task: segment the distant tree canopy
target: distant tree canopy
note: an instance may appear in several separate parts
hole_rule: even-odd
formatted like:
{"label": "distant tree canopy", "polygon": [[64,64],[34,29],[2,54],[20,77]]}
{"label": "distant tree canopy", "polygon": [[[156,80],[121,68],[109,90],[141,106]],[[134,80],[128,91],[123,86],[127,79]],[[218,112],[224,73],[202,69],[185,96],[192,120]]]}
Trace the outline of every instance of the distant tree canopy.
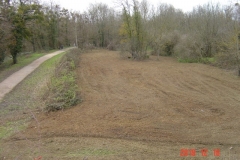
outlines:
{"label": "distant tree canopy", "polygon": [[4,57],[8,54],[12,55],[13,63],[17,63],[17,56],[20,52],[27,51],[31,51],[57,49],[61,46],[75,45],[82,49],[90,47],[106,47],[110,49],[121,49],[130,53],[134,59],[144,59],[149,51],[157,55],[175,56],[181,59],[196,60],[213,57],[219,60],[219,64],[231,64],[234,66],[240,66],[239,62],[240,57],[238,52],[239,48],[237,48],[239,31],[239,14],[240,12],[239,5],[230,4],[227,6],[222,6],[218,4],[209,3],[201,6],[196,6],[191,12],[185,13],[171,5],[162,3],[155,7],[150,4],[145,0],[140,2],[136,0],[129,0],[119,1],[119,8],[115,9],[111,8],[106,4],[101,3],[91,4],[86,12],[82,12],[70,11],[52,2],[47,5],[42,4],[37,0],[0,0],[0,63],[4,62]]}

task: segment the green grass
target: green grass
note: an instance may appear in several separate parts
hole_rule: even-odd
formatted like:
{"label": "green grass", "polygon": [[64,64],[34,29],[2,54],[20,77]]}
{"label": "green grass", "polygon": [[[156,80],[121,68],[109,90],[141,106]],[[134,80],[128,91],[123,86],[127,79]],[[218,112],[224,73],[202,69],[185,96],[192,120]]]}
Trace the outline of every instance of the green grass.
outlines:
{"label": "green grass", "polygon": [[[3,120],[0,124],[0,146],[3,139],[7,138],[13,134],[24,130],[27,126],[30,119],[33,115],[31,114],[36,114],[36,111],[43,110],[45,106],[42,100],[43,95],[47,90],[46,83],[50,80],[51,76],[54,72],[56,65],[60,61],[61,57],[67,52],[64,52],[44,62],[31,74],[28,76],[16,87],[8,94],[4,98],[2,102],[0,102],[0,116]],[[1,149],[0,152],[1,154]]]}
{"label": "green grass", "polygon": [[[57,55],[44,62],[32,73],[28,76],[18,85],[9,93],[6,95],[0,103],[0,122],[1,120],[0,127],[0,146],[2,145],[5,139],[16,133],[18,133],[26,128],[31,119],[35,115],[39,112],[43,111],[45,107],[45,102],[42,97],[48,92],[51,87],[49,82],[51,81],[52,77],[56,72],[56,68],[64,56],[68,52],[64,52]],[[73,62],[69,63],[70,68],[75,68],[75,64]],[[2,151],[0,147],[0,156]],[[68,80],[73,81],[73,79],[71,78]],[[66,76],[62,79],[67,78]]]}
{"label": "green grass", "polygon": [[16,121],[8,122],[5,124],[0,126],[0,140],[3,139],[4,139],[8,137],[13,134],[13,133],[18,132],[25,129],[26,128],[28,123],[27,124],[26,120],[20,120]]}
{"label": "green grass", "polygon": [[61,53],[46,61],[16,87],[7,95],[5,97],[0,104],[0,106],[4,106],[0,110],[0,115],[2,116],[12,114],[12,113],[27,110],[38,109],[42,110],[45,108],[49,111],[57,110],[61,109],[68,108],[75,105],[81,101],[79,97],[78,87],[76,83],[76,73],[75,75],[76,64],[78,64],[78,58],[79,52],[74,53],[73,54],[71,50],[70,53],[66,52]]}
{"label": "green grass", "polygon": [[47,83],[54,72],[57,62],[58,64],[61,58],[66,52],[63,52],[44,62],[31,74],[26,78],[16,87],[7,95],[4,98],[0,104],[0,106],[4,106],[0,109],[0,115],[3,116],[7,114],[10,114],[15,111],[16,112],[20,110],[25,110],[37,108],[43,108],[42,95],[46,92],[47,88]]}
{"label": "green grass", "polygon": [[182,59],[178,58],[178,62],[183,63],[198,63],[211,64],[215,62],[216,61],[215,58],[211,57],[212,58],[206,57],[205,58],[195,59],[189,59],[191,58],[187,59],[188,58]]}
{"label": "green grass", "polygon": [[213,63],[217,60],[213,57],[210,58],[208,57],[204,58],[202,58],[201,61],[201,63],[205,63],[210,64],[208,63]]}
{"label": "green grass", "polygon": [[[41,53],[29,53],[31,54],[19,55],[18,58],[18,63],[13,65],[12,63],[12,59],[10,58],[6,58],[4,62],[0,65],[0,82],[2,82],[2,81],[13,73],[19,70],[25,66],[29,64],[35,60],[47,54]],[[53,50],[47,53],[51,53],[57,50]]]}

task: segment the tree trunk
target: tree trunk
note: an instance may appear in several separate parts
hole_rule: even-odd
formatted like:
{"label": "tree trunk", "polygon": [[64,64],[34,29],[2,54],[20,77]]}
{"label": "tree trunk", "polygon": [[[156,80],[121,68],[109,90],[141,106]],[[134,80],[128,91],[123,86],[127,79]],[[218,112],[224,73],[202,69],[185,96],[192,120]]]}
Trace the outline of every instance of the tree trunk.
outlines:
{"label": "tree trunk", "polygon": [[5,56],[5,51],[0,48],[0,64],[4,62]]}
{"label": "tree trunk", "polygon": [[15,54],[12,54],[13,60],[13,64],[16,64],[17,62],[17,53],[13,53]]}
{"label": "tree trunk", "polygon": [[31,40],[33,52],[36,52],[36,46],[34,38],[32,38],[32,42]]}

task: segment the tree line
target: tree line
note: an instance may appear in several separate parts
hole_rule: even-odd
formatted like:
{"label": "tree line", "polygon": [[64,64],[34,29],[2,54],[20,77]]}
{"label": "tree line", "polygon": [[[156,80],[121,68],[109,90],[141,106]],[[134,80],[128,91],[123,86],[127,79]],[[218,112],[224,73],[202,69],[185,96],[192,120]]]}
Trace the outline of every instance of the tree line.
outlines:
{"label": "tree line", "polygon": [[90,4],[86,12],[70,11],[52,2],[48,4],[42,4],[37,0],[0,0],[0,64],[6,56],[11,55],[13,59],[13,63],[17,63],[17,56],[20,52],[27,51],[48,50],[60,48],[63,46],[76,46],[82,49],[86,48],[101,47],[107,48],[112,50],[117,49],[130,53],[133,59],[143,59],[148,57],[149,50],[156,55],[174,56],[181,60],[192,62],[209,60],[211,58],[216,59],[218,65],[222,67],[238,67],[240,75],[240,67],[239,42],[240,37],[239,30],[239,15],[240,11],[238,3],[225,6],[219,4],[209,3],[199,6],[195,6],[192,11],[186,13],[169,4],[161,3],[155,7],[146,0],[139,1],[135,0],[128,0],[118,1],[117,8],[111,8],[106,4],[102,3]]}

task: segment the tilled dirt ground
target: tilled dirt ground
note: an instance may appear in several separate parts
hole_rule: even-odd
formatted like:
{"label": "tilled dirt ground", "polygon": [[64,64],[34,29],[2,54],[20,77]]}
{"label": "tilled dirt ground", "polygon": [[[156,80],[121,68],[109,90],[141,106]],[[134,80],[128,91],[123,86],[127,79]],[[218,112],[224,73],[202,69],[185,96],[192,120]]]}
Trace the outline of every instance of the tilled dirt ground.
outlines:
{"label": "tilled dirt ground", "polygon": [[[45,113],[37,115],[38,121],[33,121],[27,130],[16,135],[4,143],[5,146],[2,152],[7,154],[1,157],[7,157],[13,147],[19,150],[20,159],[24,157],[31,158],[36,155],[41,155],[44,159],[150,159],[236,159],[240,159],[240,79],[233,74],[215,67],[201,64],[190,64],[178,63],[175,59],[168,57],[160,57],[159,62],[155,57],[151,57],[150,60],[142,61],[136,61],[121,59],[117,52],[102,50],[98,50],[80,55],[81,60],[77,71],[78,75],[79,86],[81,90],[83,101],[79,106],[66,110],[47,114]],[[181,157],[180,152],[183,148],[196,150],[196,156],[188,157]],[[214,157],[213,149],[220,149],[221,153],[220,157]],[[208,149],[208,157],[202,157],[201,151],[204,148]]]}

